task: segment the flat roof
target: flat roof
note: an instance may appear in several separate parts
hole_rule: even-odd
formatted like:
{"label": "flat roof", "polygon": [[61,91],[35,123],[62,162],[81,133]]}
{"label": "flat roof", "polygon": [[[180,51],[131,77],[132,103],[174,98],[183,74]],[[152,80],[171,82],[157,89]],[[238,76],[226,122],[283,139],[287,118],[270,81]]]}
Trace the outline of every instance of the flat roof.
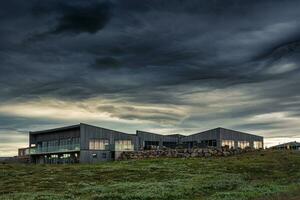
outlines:
{"label": "flat roof", "polygon": [[49,133],[59,131],[67,130],[77,128],[81,127],[80,126],[80,124],[76,124],[76,125],[67,126],[56,128],[44,130],[38,131],[31,131],[28,133],[32,134],[36,134]]}
{"label": "flat roof", "polygon": [[[107,130],[113,131],[130,135],[136,135],[134,134],[125,133],[123,132],[114,130],[88,124],[82,123],[74,125],[50,129],[37,131],[31,131],[28,133],[33,134],[37,134],[50,133],[60,131],[73,129],[78,128],[80,128],[81,125],[84,125],[99,128]],[[174,134],[167,134],[167,135],[156,133],[149,132],[145,131],[137,130],[136,133],[141,132],[162,136],[173,137],[186,137],[201,134],[206,132],[209,131],[221,129],[235,132],[249,135],[263,138],[262,136],[251,134],[239,131],[218,127],[219,128],[215,128],[200,132],[188,135]]]}
{"label": "flat roof", "polygon": [[78,128],[80,128],[81,125],[88,126],[92,127],[99,128],[110,131],[112,131],[124,134],[133,135],[135,134],[133,134],[127,133],[115,130],[110,129],[97,126],[84,123],[81,123],[79,124],[67,126],[56,128],[43,130],[37,131],[31,131],[28,133],[33,134],[37,134],[50,133],[60,131],[68,130]]}

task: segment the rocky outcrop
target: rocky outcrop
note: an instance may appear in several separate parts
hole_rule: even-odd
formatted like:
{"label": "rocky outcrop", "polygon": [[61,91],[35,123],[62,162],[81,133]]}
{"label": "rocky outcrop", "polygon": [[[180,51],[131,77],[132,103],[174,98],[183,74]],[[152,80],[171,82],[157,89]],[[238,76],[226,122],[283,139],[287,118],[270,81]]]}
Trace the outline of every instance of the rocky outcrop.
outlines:
{"label": "rocky outcrop", "polygon": [[120,155],[118,159],[121,160],[139,159],[156,158],[164,157],[167,158],[185,158],[206,157],[224,157],[241,154],[247,152],[254,151],[256,150],[251,148],[241,149],[217,148],[213,147],[212,147],[208,147],[210,148],[204,148],[182,149],[171,149],[151,150],[147,150],[128,152],[122,152]]}

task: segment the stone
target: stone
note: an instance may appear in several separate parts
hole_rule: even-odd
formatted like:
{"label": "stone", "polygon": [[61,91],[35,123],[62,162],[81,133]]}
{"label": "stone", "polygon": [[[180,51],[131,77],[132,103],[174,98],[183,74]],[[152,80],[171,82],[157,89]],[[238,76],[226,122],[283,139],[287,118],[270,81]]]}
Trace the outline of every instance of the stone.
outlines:
{"label": "stone", "polygon": [[211,153],[204,153],[204,157],[211,157]]}
{"label": "stone", "polygon": [[210,148],[203,148],[183,149],[184,148],[178,149],[168,149],[166,148],[160,149],[144,150],[132,152],[122,152],[119,157],[118,160],[140,159],[153,158],[158,158],[162,157],[173,158],[177,157],[178,158],[201,157],[222,156],[226,157],[228,156],[235,155],[247,152],[254,151],[256,150],[251,148],[241,149],[217,148],[213,147],[208,147]]}

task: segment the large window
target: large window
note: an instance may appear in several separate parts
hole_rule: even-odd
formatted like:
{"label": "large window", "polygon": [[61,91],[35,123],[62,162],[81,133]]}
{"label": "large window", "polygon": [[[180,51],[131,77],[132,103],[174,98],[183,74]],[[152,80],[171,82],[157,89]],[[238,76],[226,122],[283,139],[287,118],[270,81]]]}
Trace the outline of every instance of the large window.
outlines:
{"label": "large window", "polygon": [[163,142],[163,146],[169,148],[175,148],[177,146],[177,142]]}
{"label": "large window", "polygon": [[48,150],[49,152],[53,152],[58,151],[58,140],[51,140],[53,141],[48,141]]}
{"label": "large window", "polygon": [[144,141],[144,149],[148,150],[153,149],[158,149],[159,147],[159,141]]}
{"label": "large window", "polygon": [[254,143],[254,146],[255,149],[259,149],[263,148],[263,146],[262,141],[254,141],[253,145]]}
{"label": "large window", "polygon": [[243,149],[250,146],[250,145],[249,141],[238,141],[238,147],[242,149]]}
{"label": "large window", "polygon": [[108,145],[109,145],[109,140],[105,139],[90,139],[89,142],[89,149],[96,150],[106,150]]}
{"label": "large window", "polygon": [[217,146],[217,141],[215,140],[203,140],[200,142],[200,146],[203,147],[210,147],[215,146],[213,147]]}
{"label": "large window", "polygon": [[234,148],[235,147],[234,142],[234,140],[222,140],[222,145],[223,147],[228,146],[230,148]]}
{"label": "large window", "polygon": [[61,139],[60,142],[60,150],[63,151],[71,150],[72,149],[71,142],[72,144],[72,139],[70,138],[66,139]]}
{"label": "large window", "polygon": [[115,143],[115,151],[132,151],[134,150],[134,146],[131,141],[132,140],[116,140]]}
{"label": "large window", "polygon": [[35,149],[33,145],[32,144],[30,151],[31,154],[39,153],[52,152],[62,152],[69,151],[80,150],[80,138],[65,138],[63,139],[57,140],[53,140],[38,142]]}

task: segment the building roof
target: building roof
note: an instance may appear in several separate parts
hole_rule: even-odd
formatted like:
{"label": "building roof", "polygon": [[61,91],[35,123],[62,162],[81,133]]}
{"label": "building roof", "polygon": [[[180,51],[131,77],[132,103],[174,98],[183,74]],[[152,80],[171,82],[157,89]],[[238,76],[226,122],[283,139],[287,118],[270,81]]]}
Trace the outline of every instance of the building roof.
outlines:
{"label": "building roof", "polygon": [[[51,129],[44,130],[38,131],[31,131],[28,133],[33,134],[37,134],[50,133],[60,131],[68,130],[78,128],[80,128],[81,125],[89,126],[98,128],[102,128],[102,129],[114,131],[115,130],[100,127],[83,123],[82,123],[74,125],[68,126],[67,126]],[[241,133],[254,136],[263,138],[264,137],[252,134],[242,132],[233,130],[220,127],[219,127],[217,128],[216,128],[204,131],[189,135],[174,134],[166,135],[155,133],[148,132],[144,131],[137,130],[136,133],[140,132],[162,136],[169,137],[175,137],[180,138],[189,136],[196,135],[204,133],[208,131],[217,130],[222,130],[220,129],[227,130],[234,132]],[[133,134],[126,133],[118,131],[115,132],[118,132],[126,134],[133,135]]]}
{"label": "building roof", "polygon": [[179,134],[168,134],[170,135],[164,135],[166,136],[175,137],[182,138],[180,137],[185,137],[185,135]]}
{"label": "building roof", "polygon": [[221,127],[217,127],[217,128],[210,129],[205,131],[200,132],[189,135],[186,136],[189,136],[196,135],[205,133],[210,131],[219,130],[225,130],[238,133],[249,135],[262,138],[264,137],[257,135],[243,132],[234,130]]}
{"label": "building roof", "polygon": [[60,131],[68,130],[73,129],[80,128],[81,125],[88,126],[92,127],[99,128],[111,131],[113,131],[125,134],[132,135],[132,134],[127,133],[119,131],[114,130],[101,127],[88,124],[84,123],[79,123],[81,124],[78,124],[67,126],[56,128],[44,130],[38,131],[31,131],[28,133],[33,134],[37,134],[50,133]]}
{"label": "building roof", "polygon": [[271,148],[275,148],[289,146],[300,146],[300,143],[296,141],[292,141],[292,142],[285,143],[277,145],[270,147]]}
{"label": "building roof", "polygon": [[235,132],[244,134],[258,137],[263,138],[263,136],[261,136],[249,133],[238,131],[226,128],[218,127],[218,129],[221,129]]}
{"label": "building roof", "polygon": [[78,128],[80,127],[80,124],[76,124],[76,125],[67,126],[51,129],[44,130],[38,131],[34,131],[28,133],[32,134],[36,134],[49,133],[53,132],[66,130]]}

